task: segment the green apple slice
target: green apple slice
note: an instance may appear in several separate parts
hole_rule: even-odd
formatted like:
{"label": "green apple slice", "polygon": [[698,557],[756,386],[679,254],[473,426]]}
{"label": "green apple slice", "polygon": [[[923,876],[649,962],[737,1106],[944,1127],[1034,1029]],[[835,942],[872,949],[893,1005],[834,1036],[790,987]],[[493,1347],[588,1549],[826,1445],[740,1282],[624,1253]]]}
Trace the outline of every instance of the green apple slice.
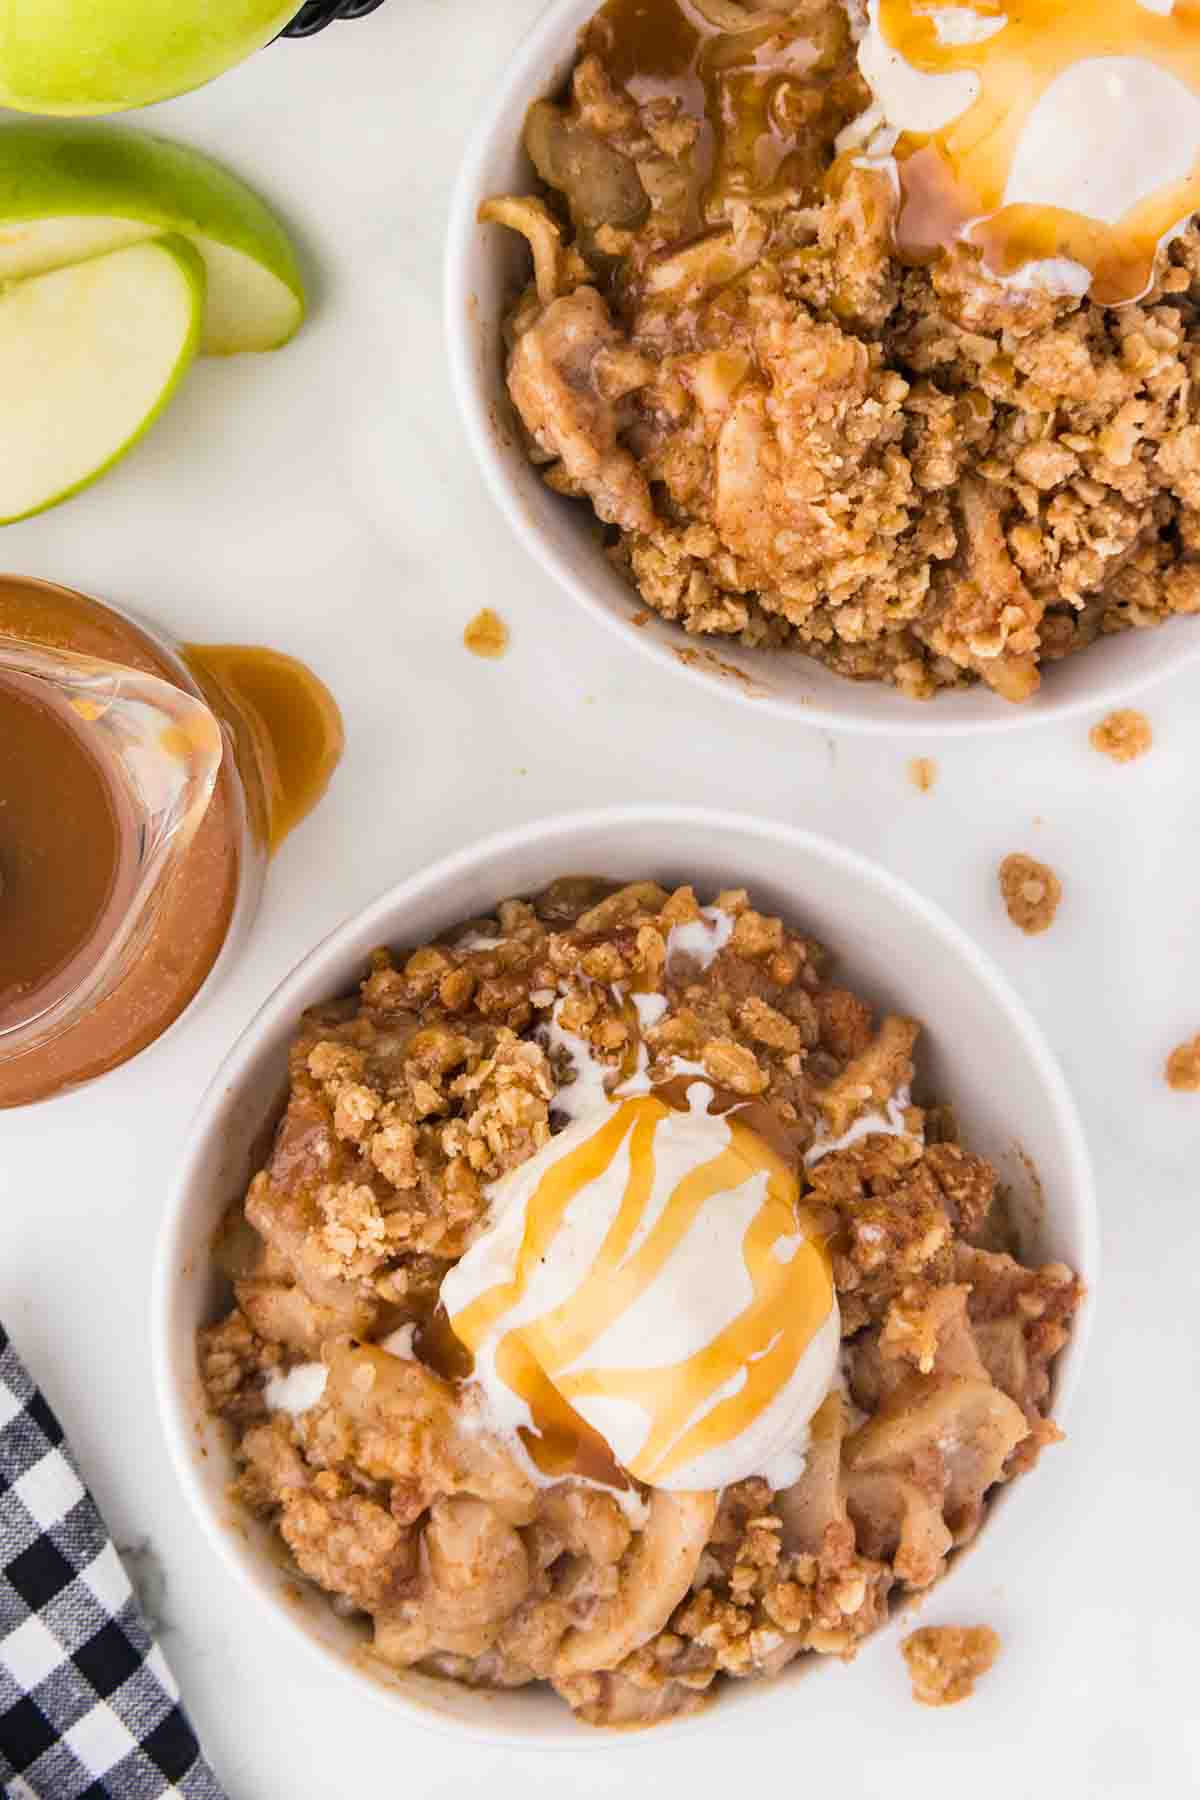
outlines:
{"label": "green apple slice", "polygon": [[143,133],[112,126],[20,122],[0,126],[0,283],[21,280],[169,232],[181,233],[193,243],[208,267],[208,298],[201,348],[209,354],[276,349],[293,336],[305,316],[305,290],[296,254],[287,233],[263,202],[235,176],[192,149]]}
{"label": "green apple slice", "polygon": [[4,0],[0,7],[0,106],[44,114],[95,114],[143,105],[198,87],[269,41],[298,10],[299,0]]}
{"label": "green apple slice", "polygon": [[0,523],[6,524],[53,506],[97,478],[142,436],[170,398],[198,347],[207,281],[203,260],[186,239],[169,235],[24,281],[0,292]]}

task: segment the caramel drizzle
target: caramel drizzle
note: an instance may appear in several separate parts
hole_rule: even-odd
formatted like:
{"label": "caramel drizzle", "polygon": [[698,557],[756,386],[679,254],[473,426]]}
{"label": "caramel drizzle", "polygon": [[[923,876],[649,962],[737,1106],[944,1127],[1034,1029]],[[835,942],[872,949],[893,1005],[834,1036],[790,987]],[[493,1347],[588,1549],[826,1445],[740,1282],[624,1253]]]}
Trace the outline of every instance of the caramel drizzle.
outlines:
{"label": "caramel drizzle", "polygon": [[787,189],[796,142],[796,125],[787,116],[788,81],[811,70],[819,54],[800,19],[788,17],[787,8],[748,17],[746,28],[730,33],[711,23],[695,0],[608,0],[584,33],[584,47],[597,49],[614,79],[640,104],[671,98],[702,127],[697,159],[699,191],[693,196],[697,226],[718,215],[726,196],[758,196]]}
{"label": "caramel drizzle", "polygon": [[[584,1424],[570,1402],[597,1395],[637,1403],[651,1419],[650,1433],[628,1471],[641,1481],[660,1485],[688,1463],[737,1439],[783,1390],[833,1306],[832,1278],[824,1246],[800,1206],[798,1181],[786,1164],[749,1127],[727,1119],[730,1142],[718,1155],[682,1176],[633,1255],[628,1254],[650,1203],[655,1177],[655,1134],[673,1110],[651,1095],[624,1101],[590,1138],[546,1172],[528,1203],[524,1235],[512,1278],[484,1292],[452,1319],[454,1332],[473,1353],[522,1300],[541,1260],[549,1253],[573,1200],[587,1187],[603,1177],[629,1139],[629,1174],[622,1200],[592,1267],[566,1302],[501,1336],[495,1359],[500,1378],[527,1403],[540,1428],[561,1441]],[[742,1240],[742,1255],[754,1298],[710,1343],[684,1360],[654,1368],[588,1370],[574,1367],[613,1322],[625,1314],[655,1282],[704,1209],[763,1169],[768,1175],[766,1193]],[[778,1241],[807,1233],[787,1264],[773,1254]],[[738,1391],[714,1402],[714,1397],[744,1370],[745,1378]]]}
{"label": "caramel drizzle", "polygon": [[1136,299],[1152,280],[1158,244],[1171,229],[1200,208],[1200,166],[1185,180],[1154,192],[1111,225],[1074,211],[1034,205],[1004,205],[1003,198],[1022,132],[1041,96],[1056,78],[1083,60],[1124,55],[1152,63],[1200,93],[1200,0],[1178,0],[1171,15],[1156,14],[1133,0],[974,0],[967,8],[985,20],[1007,16],[1005,27],[980,43],[956,45],[940,42],[930,12],[916,10],[914,0],[880,0],[880,28],[887,43],[913,67],[932,76],[966,70],[979,76],[980,92],[975,102],[936,134],[902,134],[894,151],[900,173],[901,207],[896,229],[897,248],[917,261],[950,244],[973,219],[968,235],[995,274],[1010,275],[1029,261],[1066,256],[1092,272],[1091,295],[1103,305]]}

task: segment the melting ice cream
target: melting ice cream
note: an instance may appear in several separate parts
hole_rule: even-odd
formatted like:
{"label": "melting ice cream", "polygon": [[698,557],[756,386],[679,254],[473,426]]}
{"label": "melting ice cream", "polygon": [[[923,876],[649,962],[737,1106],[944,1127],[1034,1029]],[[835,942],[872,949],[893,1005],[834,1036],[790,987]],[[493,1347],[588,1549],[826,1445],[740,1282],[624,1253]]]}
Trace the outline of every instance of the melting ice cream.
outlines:
{"label": "melting ice cream", "polygon": [[842,150],[888,170],[897,185],[897,247],[921,257],[961,240],[978,245],[990,270],[1020,286],[1081,295],[1109,304],[1136,299],[1151,285],[1157,253],[1200,206],[1200,8],[1191,0],[996,0],[965,0],[949,7],[911,0],[871,0],[859,42],[859,67],[873,94],[873,106],[843,134]]}
{"label": "melting ice cream", "polygon": [[617,1462],[644,1484],[680,1490],[715,1489],[757,1473],[784,1487],[800,1473],[809,1420],[836,1380],[840,1320],[827,1254],[801,1207],[796,1176],[755,1133],[731,1116],[711,1116],[703,1107],[712,1091],[694,1083],[690,1112],[675,1111],[649,1093],[591,1109],[493,1187],[490,1223],[442,1283],[442,1299],[455,1332],[472,1353],[492,1423],[526,1439],[573,1416],[606,1442]]}

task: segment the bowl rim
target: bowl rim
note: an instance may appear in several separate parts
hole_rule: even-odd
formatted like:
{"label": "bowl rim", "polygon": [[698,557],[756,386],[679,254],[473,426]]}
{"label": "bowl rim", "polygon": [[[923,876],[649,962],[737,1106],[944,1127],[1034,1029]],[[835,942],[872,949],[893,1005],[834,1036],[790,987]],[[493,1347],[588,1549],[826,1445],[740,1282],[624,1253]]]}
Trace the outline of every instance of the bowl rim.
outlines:
{"label": "bowl rim", "polygon": [[[191,1412],[177,1375],[172,1347],[176,1285],[195,1249],[194,1234],[186,1235],[192,1189],[209,1155],[215,1129],[265,1042],[297,1014],[297,997],[320,967],[337,964],[369,929],[378,942],[395,933],[390,921],[417,902],[512,851],[535,848],[551,861],[557,844],[582,832],[651,826],[664,833],[698,826],[727,838],[751,837],[805,854],[870,887],[915,917],[923,929],[966,962],[999,1007],[1032,1062],[1047,1093],[1065,1154],[1081,1249],[1077,1260],[1087,1282],[1087,1300],[1073,1328],[1061,1371],[1056,1371],[1055,1418],[1068,1416],[1093,1328],[1100,1273],[1100,1231],[1093,1167],[1083,1124],[1060,1063],[1031,1010],[985,950],[935,902],[881,865],[820,833],[782,821],[699,806],[634,804],[558,813],[511,828],[422,866],[343,919],[294,965],[255,1011],[222,1059],[199,1101],[171,1180],[154,1255],[150,1293],[150,1346],[155,1398],[171,1465],[202,1535],[260,1615],[266,1615],[290,1641],[300,1641],[327,1672],[422,1727],[457,1739],[517,1749],[613,1749],[711,1728],[710,1709],[643,1733],[592,1731],[561,1737],[449,1717],[363,1672],[351,1659],[315,1638],[248,1568],[237,1535],[217,1513],[199,1477]],[[774,1684],[762,1684],[763,1702]]]}
{"label": "bowl rim", "polygon": [[[977,717],[950,717],[938,712],[946,697],[907,702],[910,709],[893,717],[871,717],[854,711],[854,692],[879,685],[841,678],[845,702],[788,698],[716,675],[697,662],[680,661],[668,644],[630,626],[597,597],[589,577],[553,546],[516,495],[474,366],[471,343],[478,328],[472,307],[469,268],[478,224],[477,209],[485,190],[483,175],[494,145],[506,129],[514,98],[537,86],[538,77],[556,64],[564,31],[575,29],[600,6],[601,0],[550,0],[497,73],[467,143],[450,195],[442,264],[443,333],[452,388],[463,429],[492,499],[522,546],[547,576],[624,644],[711,695],[715,693],[765,714],[815,728],[884,738],[915,733],[921,737],[951,739],[1045,727],[1117,708],[1200,659],[1200,624],[1191,634],[1175,635],[1180,645],[1157,666],[1117,673],[1094,688],[1062,699],[1047,696],[1044,688],[1034,701],[1014,704],[992,695],[992,708]],[[693,643],[680,633],[680,644]]]}

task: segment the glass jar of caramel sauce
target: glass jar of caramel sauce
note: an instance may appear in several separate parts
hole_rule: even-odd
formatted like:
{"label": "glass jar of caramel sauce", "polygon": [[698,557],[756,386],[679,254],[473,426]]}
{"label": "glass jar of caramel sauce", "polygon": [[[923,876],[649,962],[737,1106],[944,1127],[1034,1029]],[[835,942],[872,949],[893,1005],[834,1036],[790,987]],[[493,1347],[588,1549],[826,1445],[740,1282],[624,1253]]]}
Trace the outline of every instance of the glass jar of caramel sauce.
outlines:
{"label": "glass jar of caramel sauce", "polygon": [[241,645],[178,645],[109,604],[45,582],[0,575],[0,1108],[21,1105],[65,1092],[122,1064],[160,1038],[240,946],[255,914],[269,855],[323,794],[343,748],[341,717],[330,692],[305,666],[275,651]]}

